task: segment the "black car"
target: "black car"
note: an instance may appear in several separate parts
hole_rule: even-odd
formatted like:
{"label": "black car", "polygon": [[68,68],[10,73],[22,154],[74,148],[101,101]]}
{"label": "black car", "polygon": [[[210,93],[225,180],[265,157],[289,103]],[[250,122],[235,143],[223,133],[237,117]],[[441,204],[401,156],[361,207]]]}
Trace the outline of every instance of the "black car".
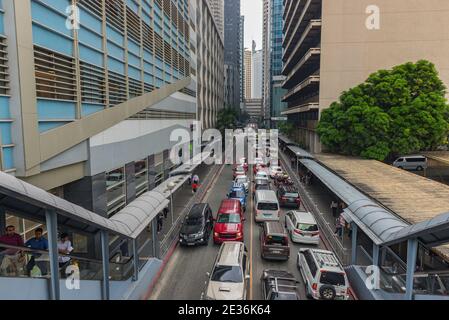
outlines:
{"label": "black car", "polygon": [[293,186],[281,186],[278,188],[277,195],[278,199],[281,207],[291,207],[299,209],[301,206],[301,199],[297,188]]}
{"label": "black car", "polygon": [[182,225],[179,236],[179,241],[181,245],[192,246],[201,244],[202,245],[207,245],[211,234],[213,229],[213,218],[212,211],[209,204],[195,204],[185,218]]}
{"label": "black car", "polygon": [[262,284],[262,291],[264,300],[300,300],[297,286],[298,282],[292,274],[286,271],[270,270],[264,270],[261,278]]}

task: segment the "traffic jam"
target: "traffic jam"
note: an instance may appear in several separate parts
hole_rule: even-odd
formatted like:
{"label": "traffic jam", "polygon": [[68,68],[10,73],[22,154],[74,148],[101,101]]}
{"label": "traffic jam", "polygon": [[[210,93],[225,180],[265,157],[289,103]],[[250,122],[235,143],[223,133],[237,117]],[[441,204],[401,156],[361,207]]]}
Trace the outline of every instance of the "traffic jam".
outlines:
{"label": "traffic jam", "polygon": [[[214,258],[213,266],[206,274],[207,279],[200,297],[204,300],[302,300],[306,299],[325,300],[346,300],[350,299],[348,278],[341,264],[333,252],[326,250],[320,238],[320,231],[313,214],[307,211],[302,203],[300,192],[281,165],[271,165],[270,161],[264,158],[256,158],[253,165],[249,165],[246,158],[242,158],[232,168],[232,176],[225,177],[231,181],[227,193],[221,200],[218,211],[214,212],[208,203],[195,204],[185,218],[179,236],[180,247],[209,246],[219,247],[218,252]],[[268,144],[266,153],[274,151]],[[262,148],[256,144],[256,150]]]}

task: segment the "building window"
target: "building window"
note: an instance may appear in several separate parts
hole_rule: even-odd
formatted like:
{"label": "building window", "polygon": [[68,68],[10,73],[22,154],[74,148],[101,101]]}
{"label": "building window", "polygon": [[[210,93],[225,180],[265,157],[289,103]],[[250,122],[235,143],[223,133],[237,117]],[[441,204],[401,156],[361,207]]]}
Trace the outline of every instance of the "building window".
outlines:
{"label": "building window", "polygon": [[125,170],[124,166],[106,173],[107,206],[108,216],[112,216],[126,206],[126,189]]}
{"label": "building window", "polygon": [[135,162],[135,175],[136,191],[136,195],[137,197],[148,191],[148,163],[147,159],[146,159]]}

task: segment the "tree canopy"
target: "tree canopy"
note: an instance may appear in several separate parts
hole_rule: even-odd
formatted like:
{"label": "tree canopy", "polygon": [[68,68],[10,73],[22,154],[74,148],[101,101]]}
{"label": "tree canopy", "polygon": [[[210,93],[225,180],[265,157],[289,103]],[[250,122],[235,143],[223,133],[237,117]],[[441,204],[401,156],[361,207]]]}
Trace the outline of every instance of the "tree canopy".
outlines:
{"label": "tree canopy", "polygon": [[219,111],[217,117],[217,129],[221,131],[222,133],[227,129],[235,129],[237,120],[238,118],[238,113],[237,109],[233,108],[225,108],[220,110]]}
{"label": "tree canopy", "polygon": [[449,130],[449,106],[445,97],[446,87],[440,79],[434,64],[428,61],[421,60],[416,63],[408,63],[397,66],[390,70],[381,70],[373,74],[363,83],[343,93],[338,102],[334,102],[329,108],[323,111],[317,130],[323,144],[332,152],[365,157],[382,161],[391,155],[409,154],[414,152],[433,149],[447,141]]}

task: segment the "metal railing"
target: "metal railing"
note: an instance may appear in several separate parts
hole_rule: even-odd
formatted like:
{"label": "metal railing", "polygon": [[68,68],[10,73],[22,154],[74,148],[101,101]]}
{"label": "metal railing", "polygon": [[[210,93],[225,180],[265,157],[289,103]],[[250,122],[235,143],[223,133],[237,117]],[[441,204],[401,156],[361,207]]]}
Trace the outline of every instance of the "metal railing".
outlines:
{"label": "metal railing", "polygon": [[[0,277],[18,277],[41,278],[50,278],[50,260],[49,251],[32,249],[27,247],[22,247],[0,244]],[[61,254],[60,252],[59,257],[64,257],[67,259],[59,259],[60,265],[59,270],[60,278],[65,278],[71,274],[73,268],[67,269],[70,266],[76,266],[79,271],[80,280],[103,280],[102,272],[103,268],[102,261],[73,255]],[[109,280],[123,281],[128,279],[132,276],[134,267],[133,257],[126,258],[122,261],[118,261],[115,254],[110,260],[109,265],[110,273]],[[69,269],[71,272],[66,273]]]}

